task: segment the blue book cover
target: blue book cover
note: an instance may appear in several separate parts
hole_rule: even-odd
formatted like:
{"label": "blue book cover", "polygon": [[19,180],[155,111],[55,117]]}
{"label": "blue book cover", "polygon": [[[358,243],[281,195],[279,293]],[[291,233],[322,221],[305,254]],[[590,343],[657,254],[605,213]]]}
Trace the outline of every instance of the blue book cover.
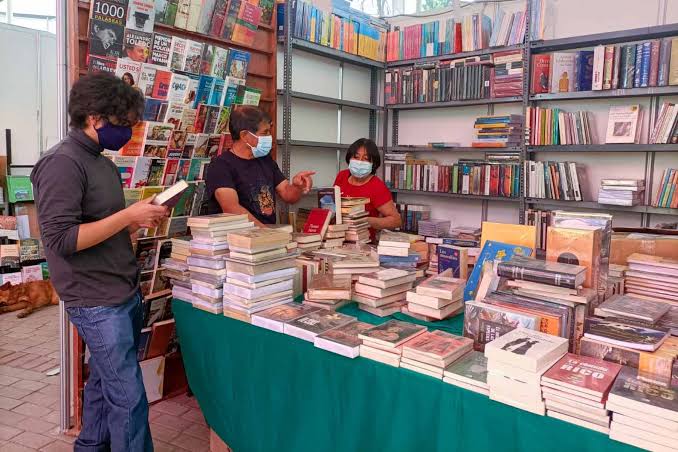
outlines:
{"label": "blue book cover", "polygon": [[203,104],[208,103],[215,81],[215,77],[205,75],[201,75],[199,79],[198,86],[195,99],[192,108],[197,108],[199,104]]}
{"label": "blue book cover", "polygon": [[452,277],[459,278],[466,275],[466,271],[463,271],[462,265],[467,266],[467,259],[461,257],[463,252],[467,257],[467,250],[461,250],[457,248],[453,248],[448,246],[440,246],[437,248],[438,254],[438,272],[441,273],[446,270],[451,269],[452,271]]}
{"label": "blue book cover", "polygon": [[144,107],[143,120],[146,121],[158,121],[159,113],[162,106],[166,102],[158,99],[146,98]]}
{"label": "blue book cover", "polygon": [[236,98],[238,85],[233,84],[229,84],[225,91],[223,106],[231,106]]}
{"label": "blue book cover", "polygon": [[633,87],[635,88],[640,87],[641,83],[642,66],[643,54],[643,45],[639,43],[636,47],[636,52],[634,76],[634,80]]}
{"label": "blue book cover", "polygon": [[223,96],[225,89],[225,81],[220,78],[215,78],[210,95],[208,104],[213,105],[220,105],[222,101]]}
{"label": "blue book cover", "polygon": [[575,79],[576,91],[590,91],[592,87],[593,58],[594,51],[579,51],[577,56],[576,63],[577,78]]}
{"label": "blue book cover", "polygon": [[246,79],[247,75],[247,71],[250,61],[251,54],[246,51],[230,48],[229,49],[225,75],[239,79]]}
{"label": "blue book cover", "polygon": [[648,87],[649,85],[650,62],[651,56],[651,42],[646,42],[642,44],[642,57],[641,72],[641,76],[640,87]]}
{"label": "blue book cover", "polygon": [[410,252],[408,256],[394,256],[380,255],[379,258],[380,263],[406,263],[404,262],[411,263],[417,263],[420,258],[419,254],[414,252]]}
{"label": "blue book cover", "polygon": [[277,28],[276,35],[278,40],[284,40],[285,30],[284,31],[285,23],[285,3],[276,3],[276,13],[277,21],[276,19]]}
{"label": "blue book cover", "polygon": [[484,265],[491,265],[494,260],[505,261],[510,259],[514,256],[531,256],[533,249],[528,247],[519,246],[487,240],[478,258],[471,274],[467,281],[464,293],[464,301],[474,300],[482,274]]}

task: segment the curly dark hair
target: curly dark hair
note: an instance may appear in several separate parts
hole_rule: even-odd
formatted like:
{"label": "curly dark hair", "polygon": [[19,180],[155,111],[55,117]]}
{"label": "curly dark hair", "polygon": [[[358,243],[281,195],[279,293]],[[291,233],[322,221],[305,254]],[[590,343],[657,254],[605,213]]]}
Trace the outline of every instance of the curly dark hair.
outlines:
{"label": "curly dark hair", "polygon": [[70,91],[68,110],[70,118],[70,127],[81,129],[85,128],[88,115],[99,116],[106,119],[113,119],[116,124],[121,125],[133,126],[136,122],[142,119],[144,110],[144,98],[141,92],[113,75],[106,73],[87,74],[75,82]]}
{"label": "curly dark hair", "polygon": [[369,161],[372,163],[372,174],[374,175],[381,164],[381,158],[378,147],[374,141],[368,138],[360,138],[350,145],[346,153],[345,158],[346,163],[349,164],[351,159],[355,157],[359,149],[364,147],[367,153]]}
{"label": "curly dark hair", "polygon": [[272,122],[270,117],[267,113],[256,107],[244,105],[233,109],[230,115],[229,122],[229,131],[233,140],[239,140],[241,131],[248,131],[254,134],[256,134],[262,121],[270,124]]}

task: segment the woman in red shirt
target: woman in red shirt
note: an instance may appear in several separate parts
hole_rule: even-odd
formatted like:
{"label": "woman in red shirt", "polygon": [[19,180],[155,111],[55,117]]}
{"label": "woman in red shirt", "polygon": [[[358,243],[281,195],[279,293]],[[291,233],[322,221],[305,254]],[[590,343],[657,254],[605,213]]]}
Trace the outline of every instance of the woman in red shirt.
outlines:
{"label": "woman in red shirt", "polygon": [[349,169],[340,171],[335,178],[334,184],[340,187],[342,196],[351,197],[363,197],[371,199],[366,208],[369,213],[368,222],[370,226],[370,237],[374,241],[376,231],[384,229],[393,229],[401,226],[401,217],[394,204],[391,193],[382,180],[375,175],[381,163],[381,158],[377,146],[374,141],[366,138],[360,138],[349,147],[345,158]]}

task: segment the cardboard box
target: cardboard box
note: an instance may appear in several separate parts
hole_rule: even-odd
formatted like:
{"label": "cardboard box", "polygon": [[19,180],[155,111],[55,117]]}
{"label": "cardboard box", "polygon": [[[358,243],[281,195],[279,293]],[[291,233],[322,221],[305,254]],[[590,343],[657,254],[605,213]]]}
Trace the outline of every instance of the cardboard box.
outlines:
{"label": "cardboard box", "polygon": [[634,253],[639,253],[653,255],[670,258],[678,258],[678,231],[674,230],[643,228],[615,228],[612,237],[611,245],[610,264],[627,265],[627,257]]}

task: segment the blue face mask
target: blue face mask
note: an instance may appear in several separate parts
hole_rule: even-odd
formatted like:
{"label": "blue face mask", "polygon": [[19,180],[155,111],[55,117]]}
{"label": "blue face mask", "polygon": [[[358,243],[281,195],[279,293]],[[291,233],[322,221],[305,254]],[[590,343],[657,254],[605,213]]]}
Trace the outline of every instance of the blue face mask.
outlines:
{"label": "blue face mask", "polygon": [[371,162],[358,160],[355,159],[351,159],[348,168],[350,172],[354,177],[359,178],[363,178],[367,176],[372,173],[373,166]]}
{"label": "blue face mask", "polygon": [[107,121],[105,125],[96,130],[99,142],[99,143],[104,149],[116,151],[123,147],[128,142],[129,142],[132,136],[132,128],[124,126],[114,125]]}
{"label": "blue face mask", "polygon": [[258,141],[257,145],[254,147],[250,146],[254,157],[259,158],[267,156],[270,152],[272,147],[272,135],[261,136],[257,136],[250,132],[249,133],[251,134],[256,137],[257,137]]}

